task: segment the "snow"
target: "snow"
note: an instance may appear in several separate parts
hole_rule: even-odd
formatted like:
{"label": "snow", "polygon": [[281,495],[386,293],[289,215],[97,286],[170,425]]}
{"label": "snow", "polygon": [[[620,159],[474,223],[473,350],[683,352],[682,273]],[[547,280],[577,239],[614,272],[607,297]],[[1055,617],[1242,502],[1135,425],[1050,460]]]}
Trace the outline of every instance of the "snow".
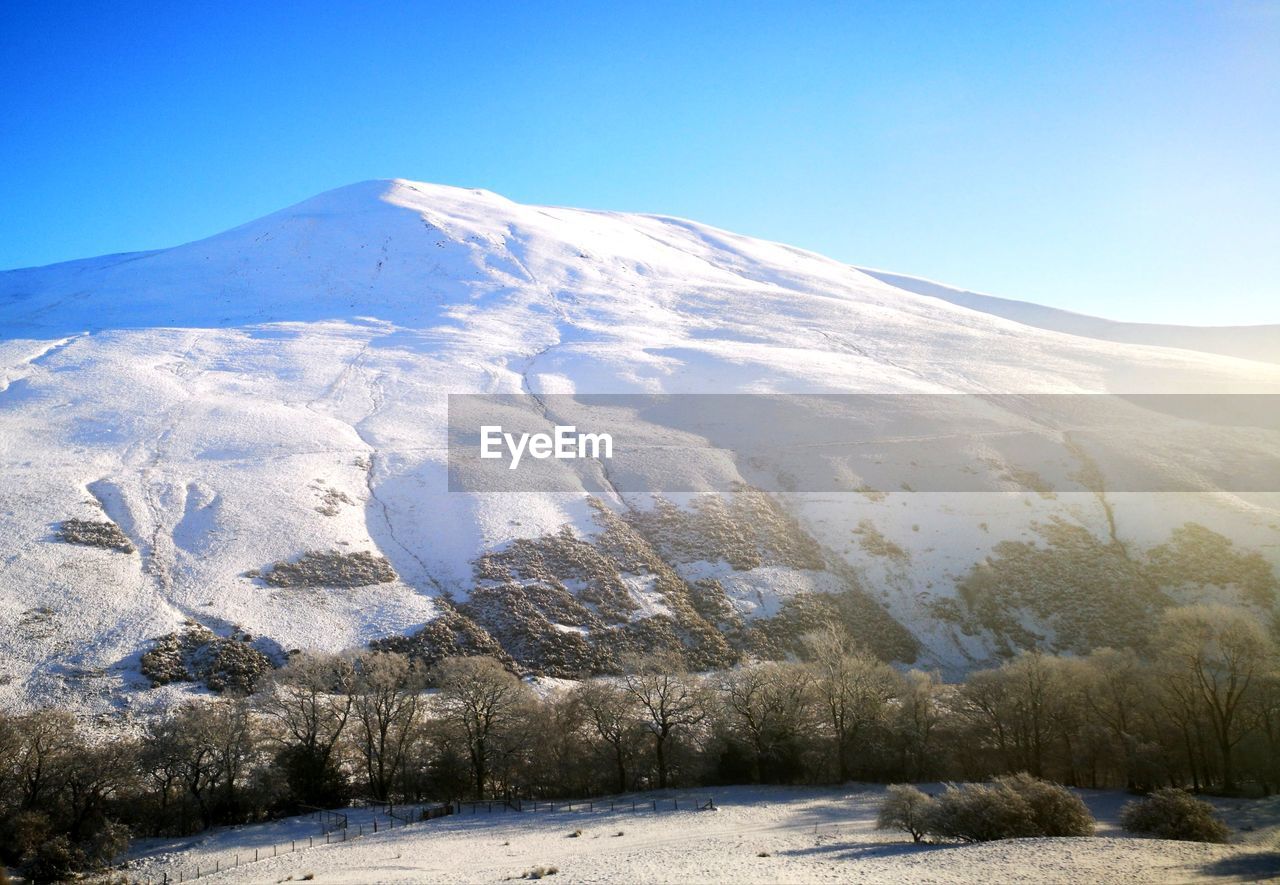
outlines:
{"label": "snow", "polygon": [[[1254,827],[1235,844],[1223,846],[1126,837],[1117,825],[1119,810],[1128,797],[1116,791],[1081,791],[1101,825],[1095,838],[1014,840],[976,845],[914,845],[905,834],[875,830],[875,817],[885,792],[882,786],[854,785],[843,789],[738,787],[620,797],[615,811],[608,811],[609,799],[595,800],[595,811],[578,802],[571,811],[511,811],[463,808],[463,814],[370,835],[343,842],[265,858],[274,840],[298,839],[315,832],[315,824],[304,820],[226,831],[165,850],[157,844],[135,850],[134,877],[153,880],[212,869],[216,857],[221,865],[238,849],[242,860],[258,844],[265,859],[208,878],[215,881],[272,883],[313,874],[316,882],[499,882],[520,877],[536,867],[556,867],[555,882],[994,882],[1040,883],[1097,880],[1124,882],[1255,881],[1280,874],[1280,857],[1273,840],[1280,831],[1280,808],[1275,801],[1218,800],[1222,811],[1232,825]],[[713,798],[717,810],[693,810]]]}
{"label": "snow", "polygon": [[[0,625],[0,705],[12,708],[51,702],[88,711],[145,709],[178,691],[142,693],[136,658],[150,640],[193,620],[225,633],[235,625],[282,648],[341,649],[416,627],[434,616],[441,592],[466,600],[477,554],[570,525],[580,537],[595,531],[585,492],[624,506],[598,474],[564,473],[566,492],[466,494],[447,491],[445,399],[449,393],[802,392],[1024,393],[1045,392],[1280,392],[1280,365],[1188,350],[1104,340],[1021,324],[807,252],[672,218],[521,205],[489,193],[396,180],[346,186],[213,237],[168,249],[0,273]],[[926,644],[933,661],[961,667],[988,654],[980,638],[950,636],[919,603],[923,588],[943,594],[999,541],[1023,537],[1031,521],[1059,514],[1102,531],[1106,516],[1091,495],[900,494],[886,483],[883,496],[792,494],[787,506],[823,543],[840,554]],[[1171,528],[1193,517],[1276,561],[1280,495],[1209,493],[1117,507],[1124,536],[1163,539]],[[312,550],[372,551],[390,559],[399,581],[347,590],[270,589],[246,574]],[[823,588],[823,576],[777,571],[730,576],[728,588],[746,613],[770,613],[786,595]],[[57,543],[52,534],[61,520],[111,517],[138,549],[128,554]],[[731,452],[704,448],[683,465],[692,487],[711,486],[751,473]],[[909,440],[884,455],[884,476],[912,462],[954,466],[955,439]],[[864,517],[911,554],[910,570],[868,558],[848,533]],[[656,440],[698,441],[686,427],[636,421],[636,432]],[[1227,430],[1212,430],[1205,443],[1223,458],[1243,445]],[[1030,450],[987,440],[973,451],[1012,459]],[[639,461],[618,467],[643,478],[662,466]],[[662,608],[640,585],[631,587],[647,612]],[[1118,456],[1103,467],[1120,476],[1135,466]]]}
{"label": "snow", "polygon": [[1017,323],[1095,339],[1187,349],[1273,363],[1280,362],[1280,325],[1197,327],[1113,321],[1048,307],[959,289],[936,282],[902,274],[864,268],[859,268],[865,273],[899,288],[1011,320]]}

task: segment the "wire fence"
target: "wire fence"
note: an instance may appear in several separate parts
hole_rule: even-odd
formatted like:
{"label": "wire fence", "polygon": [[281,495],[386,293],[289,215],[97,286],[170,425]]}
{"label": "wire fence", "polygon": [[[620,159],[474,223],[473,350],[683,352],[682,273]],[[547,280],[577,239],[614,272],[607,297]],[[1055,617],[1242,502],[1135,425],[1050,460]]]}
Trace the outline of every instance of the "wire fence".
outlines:
{"label": "wire fence", "polygon": [[304,805],[308,817],[316,822],[318,833],[239,851],[227,851],[171,873],[164,870],[158,878],[122,869],[126,882],[150,885],[168,885],[193,881],[273,857],[300,852],[320,846],[337,844],[453,814],[455,805],[449,803],[437,805],[405,806],[373,806],[369,819],[351,823],[351,814]]}
{"label": "wire fence", "polygon": [[126,882],[149,885],[169,885],[193,881],[273,857],[307,850],[323,845],[340,844],[367,836],[448,816],[503,813],[600,812],[651,812],[689,810],[715,810],[714,800],[709,797],[705,800],[657,799],[640,800],[606,799],[566,800],[561,801],[512,799],[463,801],[431,805],[393,806],[374,806],[369,820],[352,823],[350,813],[307,806],[308,816],[317,823],[318,833],[241,851],[231,851],[197,862],[172,874],[165,870],[158,879],[153,876],[138,876],[128,869],[122,869]]}

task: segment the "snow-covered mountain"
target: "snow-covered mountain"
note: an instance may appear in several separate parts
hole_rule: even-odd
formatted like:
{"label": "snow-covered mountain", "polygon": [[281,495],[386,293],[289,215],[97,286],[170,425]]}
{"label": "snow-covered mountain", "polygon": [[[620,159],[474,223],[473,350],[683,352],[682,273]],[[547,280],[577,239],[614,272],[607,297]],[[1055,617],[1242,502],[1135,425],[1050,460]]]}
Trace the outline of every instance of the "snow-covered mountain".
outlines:
{"label": "snow-covered mountain", "polygon": [[[695,667],[725,666],[743,655],[783,655],[821,618],[838,617],[890,659],[958,670],[1027,644],[1077,649],[1139,640],[1160,607],[1179,600],[1225,599],[1274,613],[1280,513],[1275,483],[1223,489],[1218,478],[1280,452],[1275,422],[1194,421],[1190,435],[1145,454],[1042,427],[997,397],[985,432],[896,439],[838,467],[857,491],[761,492],[770,469],[731,449],[692,459],[742,490],[714,497],[622,495],[598,472],[571,473],[571,491],[472,494],[448,491],[446,394],[525,394],[531,411],[553,394],[646,393],[1280,394],[1280,368],[1252,330],[1121,340],[1101,321],[1069,328],[927,291],[915,282],[674,218],[519,205],[492,193],[395,180],[353,184],[197,243],[0,273],[0,705],[57,702],[90,710],[144,706],[182,689],[151,684],[197,677],[217,687],[244,681],[292,649],[339,649],[373,642],[433,657],[462,649],[506,654],[525,669],[561,674],[617,668],[623,652],[678,647]],[[981,473],[987,492],[911,491],[895,471],[925,473],[931,464]],[[1191,419],[1124,405],[1116,419],[1158,435]],[[1122,492],[1134,471],[1177,472],[1181,492]],[[636,425],[698,441],[687,423],[646,413]]]}

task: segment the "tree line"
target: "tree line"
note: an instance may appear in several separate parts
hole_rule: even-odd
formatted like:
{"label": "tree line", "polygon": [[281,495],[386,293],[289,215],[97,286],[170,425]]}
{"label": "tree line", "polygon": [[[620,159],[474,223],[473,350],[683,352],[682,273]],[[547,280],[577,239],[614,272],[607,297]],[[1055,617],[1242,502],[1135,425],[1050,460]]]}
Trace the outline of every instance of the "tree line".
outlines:
{"label": "tree line", "polygon": [[412,802],[474,798],[578,797],[673,786],[760,783],[975,781],[1018,772],[1068,785],[1153,790],[1174,785],[1202,791],[1271,793],[1280,790],[1280,670],[1276,639],[1247,610],[1198,606],[1168,610],[1145,652],[1104,648],[1082,658],[1027,652],[952,684],[922,670],[899,671],[858,646],[835,624],[808,635],[800,658],[707,674],[688,673],[672,658],[653,656],[629,660],[626,675],[577,683],[522,680],[491,657],[451,658],[430,667],[395,653],[297,654],[254,695],[198,699],[150,720],[135,735],[105,739],[56,709],[0,716],[0,861],[23,865],[34,878],[107,863],[132,836],[178,835],[295,812],[305,806],[337,807],[358,800]]}

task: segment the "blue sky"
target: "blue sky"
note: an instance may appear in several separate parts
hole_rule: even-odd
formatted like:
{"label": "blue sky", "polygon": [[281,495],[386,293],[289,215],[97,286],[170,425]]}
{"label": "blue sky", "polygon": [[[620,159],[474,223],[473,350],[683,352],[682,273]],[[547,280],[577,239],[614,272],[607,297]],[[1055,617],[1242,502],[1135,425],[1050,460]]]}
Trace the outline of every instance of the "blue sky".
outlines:
{"label": "blue sky", "polygon": [[487,188],[521,201],[674,214],[815,250],[843,260],[924,276],[982,291],[1121,319],[1205,323],[1280,322],[1280,0],[1203,2],[565,3],[69,3],[0,1],[0,269],[106,253],[162,247],[208,235],[336,186],[367,178],[398,177]]}

